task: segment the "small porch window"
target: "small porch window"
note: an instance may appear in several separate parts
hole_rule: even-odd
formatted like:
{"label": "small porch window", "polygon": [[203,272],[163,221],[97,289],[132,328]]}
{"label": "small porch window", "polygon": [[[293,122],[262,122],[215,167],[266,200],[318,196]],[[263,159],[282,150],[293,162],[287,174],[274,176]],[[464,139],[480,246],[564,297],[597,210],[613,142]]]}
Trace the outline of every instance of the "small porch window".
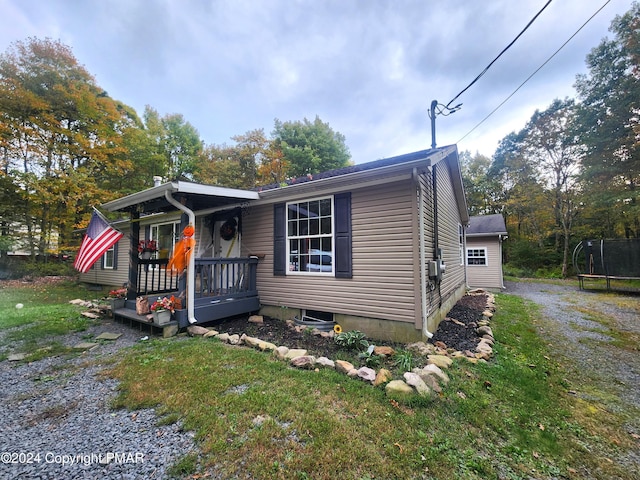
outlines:
{"label": "small porch window", "polygon": [[116,249],[117,243],[111,247],[103,254],[102,261],[102,269],[112,270],[116,268]]}
{"label": "small porch window", "polygon": [[476,265],[487,266],[487,250],[483,246],[479,248],[467,248],[467,265],[471,266]]}
{"label": "small porch window", "polygon": [[158,250],[156,254],[155,253],[156,258],[163,259],[170,258],[173,252],[175,244],[179,236],[179,222],[170,222],[172,223],[167,223],[151,225],[150,230],[150,239],[155,240],[157,245]]}

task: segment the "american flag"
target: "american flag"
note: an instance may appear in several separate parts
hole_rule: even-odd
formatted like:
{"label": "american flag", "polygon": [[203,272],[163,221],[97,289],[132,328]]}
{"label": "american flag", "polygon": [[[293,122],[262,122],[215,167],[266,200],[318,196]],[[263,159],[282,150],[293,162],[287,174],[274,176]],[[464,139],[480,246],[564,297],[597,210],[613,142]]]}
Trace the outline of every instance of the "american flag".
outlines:
{"label": "american flag", "polygon": [[82,273],[86,273],[99,258],[110,248],[123,237],[123,233],[111,227],[105,219],[95,211],[94,211],[76,259],[74,263],[74,268]]}

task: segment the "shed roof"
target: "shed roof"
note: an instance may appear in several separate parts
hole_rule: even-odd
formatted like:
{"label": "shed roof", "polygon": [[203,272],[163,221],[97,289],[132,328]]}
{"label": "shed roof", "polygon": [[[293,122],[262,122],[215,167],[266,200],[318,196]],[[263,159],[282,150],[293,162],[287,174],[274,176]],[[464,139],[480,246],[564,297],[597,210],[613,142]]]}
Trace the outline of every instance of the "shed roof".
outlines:
{"label": "shed roof", "polygon": [[466,235],[469,236],[506,235],[507,233],[505,222],[503,216],[500,214],[494,214],[490,215],[472,216],[469,219],[469,225],[466,231]]}

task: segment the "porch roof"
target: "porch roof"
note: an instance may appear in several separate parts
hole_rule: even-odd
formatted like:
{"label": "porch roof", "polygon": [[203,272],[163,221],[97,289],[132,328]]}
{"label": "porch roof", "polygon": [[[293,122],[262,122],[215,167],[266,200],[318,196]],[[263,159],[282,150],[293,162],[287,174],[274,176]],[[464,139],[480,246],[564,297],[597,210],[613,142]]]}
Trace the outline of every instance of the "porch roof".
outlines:
{"label": "porch roof", "polygon": [[165,192],[169,192],[177,200],[183,198],[187,199],[191,209],[195,211],[210,208],[222,207],[228,205],[236,204],[246,201],[259,199],[259,193],[251,191],[180,181],[174,181],[157,186],[102,204],[103,208],[109,211],[136,211],[143,214],[156,213],[176,209],[166,200]]}

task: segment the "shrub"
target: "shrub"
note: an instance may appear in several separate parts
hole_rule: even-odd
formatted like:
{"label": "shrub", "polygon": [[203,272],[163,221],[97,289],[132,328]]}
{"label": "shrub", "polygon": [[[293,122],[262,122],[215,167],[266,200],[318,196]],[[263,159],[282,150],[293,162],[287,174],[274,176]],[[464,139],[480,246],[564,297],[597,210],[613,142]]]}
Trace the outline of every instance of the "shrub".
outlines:
{"label": "shrub", "polygon": [[357,330],[352,330],[354,331],[343,332],[335,336],[334,339],[335,343],[340,346],[350,350],[363,350],[368,348],[369,344],[365,337],[364,333]]}

